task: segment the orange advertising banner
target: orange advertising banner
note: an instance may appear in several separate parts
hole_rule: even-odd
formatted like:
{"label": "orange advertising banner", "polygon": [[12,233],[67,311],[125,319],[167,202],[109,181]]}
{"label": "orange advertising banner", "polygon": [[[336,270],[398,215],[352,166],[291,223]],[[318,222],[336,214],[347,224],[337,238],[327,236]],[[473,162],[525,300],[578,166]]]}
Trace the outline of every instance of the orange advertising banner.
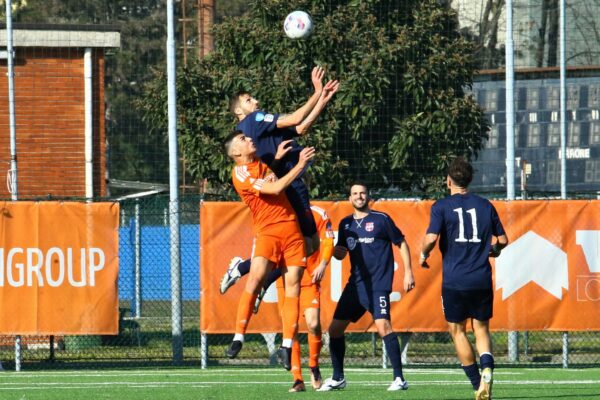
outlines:
{"label": "orange advertising banner", "polygon": [[34,202],[5,202],[1,204],[0,249],[0,334],[40,335],[85,334],[118,334],[118,239],[119,207],[117,203]]}
{"label": "orange advertising banner", "polygon": [[[496,331],[517,330],[543,330],[576,331],[600,329],[600,201],[532,201],[494,202],[510,241],[509,245],[497,259],[491,259],[494,283],[494,316],[491,321],[491,328]],[[248,258],[251,252],[253,237],[250,212],[244,204],[228,202],[204,202],[201,207],[201,328],[204,333],[233,333],[238,300],[245,284],[244,277],[223,296],[219,291],[219,282],[227,267],[230,259],[236,256]],[[409,293],[402,292],[403,269],[401,265],[396,269],[391,297],[391,319],[395,331],[433,332],[446,330],[441,301],[442,262],[439,250],[435,249],[429,259],[430,269],[422,269],[418,264],[420,245],[428,225],[431,201],[380,201],[372,204],[372,209],[388,213],[404,234],[411,251],[416,288]],[[349,275],[349,262],[347,257],[342,261],[332,260],[321,286],[321,319],[324,329],[328,326],[337,302]],[[275,288],[268,291],[257,315],[253,316],[248,328],[248,333],[277,332],[281,330]],[[353,211],[348,201],[342,202],[313,202],[328,212],[337,233],[338,222]],[[366,315],[348,329],[355,332],[374,331],[370,316]],[[401,263],[399,253],[395,247],[395,261]]]}

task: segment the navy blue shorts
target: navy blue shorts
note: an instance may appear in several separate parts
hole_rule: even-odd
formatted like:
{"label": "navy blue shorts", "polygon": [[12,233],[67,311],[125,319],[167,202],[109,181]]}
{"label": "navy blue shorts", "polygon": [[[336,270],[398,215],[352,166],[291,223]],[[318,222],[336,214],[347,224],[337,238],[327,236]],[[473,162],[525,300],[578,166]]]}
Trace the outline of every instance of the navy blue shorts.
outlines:
{"label": "navy blue shorts", "polygon": [[317,227],[310,206],[310,202],[308,190],[305,184],[301,178],[297,178],[292,183],[285,191],[287,197],[297,216],[301,231],[304,236],[311,236],[317,233]]}
{"label": "navy blue shorts", "polygon": [[455,323],[459,323],[471,318],[481,321],[487,321],[491,319],[493,315],[493,289],[473,290],[455,290],[442,287],[442,305],[446,321]]}
{"label": "navy blue shorts", "polygon": [[371,314],[374,320],[379,319],[385,319],[390,320],[390,291],[369,291],[365,289],[357,288],[355,284],[347,283],[342,293],[335,310],[333,318],[344,321],[349,320],[356,323],[364,314],[367,310]]}

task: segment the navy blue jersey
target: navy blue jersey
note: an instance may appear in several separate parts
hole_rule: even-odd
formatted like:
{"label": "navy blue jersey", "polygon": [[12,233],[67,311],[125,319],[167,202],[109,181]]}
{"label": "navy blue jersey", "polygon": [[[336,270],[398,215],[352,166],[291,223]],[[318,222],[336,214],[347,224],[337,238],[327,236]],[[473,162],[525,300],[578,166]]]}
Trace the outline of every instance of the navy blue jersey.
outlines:
{"label": "navy blue jersey", "polygon": [[380,212],[372,211],[362,219],[356,219],[351,215],[343,219],[339,225],[337,246],[343,246],[350,251],[351,273],[349,282],[360,286],[372,291],[391,291],[394,271],[394,262],[392,244],[400,245],[404,240],[404,236],[387,214]]}
{"label": "navy blue jersey", "polygon": [[[256,154],[266,165],[271,166],[279,145],[282,141],[292,139],[298,136],[297,132],[295,128],[287,128],[281,129],[277,127],[278,114],[269,114],[259,110],[248,115],[237,125],[237,129],[243,132],[245,136],[250,137],[253,141],[256,147]],[[300,150],[303,148],[294,141],[289,144],[292,148],[273,171],[278,177],[282,177],[298,163]]]}
{"label": "navy blue jersey", "polygon": [[492,237],[506,234],[494,206],[487,200],[476,195],[469,193],[465,194],[456,194],[435,202],[431,209],[430,224],[426,232],[440,235],[439,245],[443,258],[443,274],[442,287],[458,290],[489,289],[492,285],[491,267],[489,260]]}

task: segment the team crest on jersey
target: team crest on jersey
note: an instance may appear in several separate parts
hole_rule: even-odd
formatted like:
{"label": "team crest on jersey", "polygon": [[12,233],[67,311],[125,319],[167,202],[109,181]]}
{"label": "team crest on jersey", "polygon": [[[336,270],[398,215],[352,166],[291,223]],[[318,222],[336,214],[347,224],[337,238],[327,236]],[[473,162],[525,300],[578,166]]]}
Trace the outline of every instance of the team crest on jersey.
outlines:
{"label": "team crest on jersey", "polygon": [[346,239],[347,245],[349,250],[353,250],[356,246],[356,241],[353,237],[349,237]]}
{"label": "team crest on jersey", "polygon": [[365,230],[368,232],[370,232],[374,230],[374,222],[367,222],[365,226]]}
{"label": "team crest on jersey", "polygon": [[264,117],[264,121],[267,122],[272,122],[274,119],[274,115],[272,114],[266,114]]}
{"label": "team crest on jersey", "polygon": [[264,120],[265,119],[265,115],[263,113],[259,112],[255,115],[255,120],[256,122],[260,122]]}

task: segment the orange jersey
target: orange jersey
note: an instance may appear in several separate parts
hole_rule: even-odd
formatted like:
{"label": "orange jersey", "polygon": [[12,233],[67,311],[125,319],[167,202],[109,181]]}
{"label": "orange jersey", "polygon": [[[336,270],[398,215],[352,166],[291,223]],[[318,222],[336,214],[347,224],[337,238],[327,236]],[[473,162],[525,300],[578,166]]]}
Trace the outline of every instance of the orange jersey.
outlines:
{"label": "orange jersey", "polygon": [[250,208],[253,218],[253,223],[254,229],[257,233],[270,225],[285,221],[292,221],[296,220],[295,213],[283,191],[278,195],[271,194],[267,195],[259,193],[265,182],[271,182],[277,180],[273,172],[263,163],[258,160],[247,164],[235,166],[232,171],[232,178],[235,189],[243,201]]}

